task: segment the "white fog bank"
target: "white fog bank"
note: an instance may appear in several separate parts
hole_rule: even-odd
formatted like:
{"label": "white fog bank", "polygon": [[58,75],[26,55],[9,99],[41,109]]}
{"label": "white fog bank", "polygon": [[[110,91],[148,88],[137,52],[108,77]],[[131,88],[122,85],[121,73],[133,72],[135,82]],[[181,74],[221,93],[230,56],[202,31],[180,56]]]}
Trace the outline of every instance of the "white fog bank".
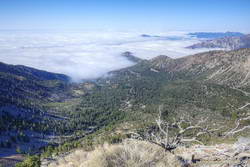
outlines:
{"label": "white fog bank", "polygon": [[[161,55],[166,55],[173,58],[177,58],[206,50],[196,50],[186,49],[185,47],[193,44],[199,42],[199,40],[194,38],[188,37],[185,32],[169,32],[156,34],[152,34],[164,36],[164,38],[157,37],[143,37],[140,35],[146,33],[132,32],[121,32],[109,31],[105,32],[101,31],[76,31],[72,32],[40,31],[42,32],[34,31],[0,31],[0,61],[9,64],[19,64],[28,66],[52,72],[62,73],[71,76],[73,80],[86,79],[93,79],[103,75],[110,71],[115,70],[133,65],[133,63],[121,56],[121,53],[127,51],[133,52],[135,56],[145,59],[149,59]],[[176,40],[165,38],[169,36],[172,37],[172,36],[180,38]]]}

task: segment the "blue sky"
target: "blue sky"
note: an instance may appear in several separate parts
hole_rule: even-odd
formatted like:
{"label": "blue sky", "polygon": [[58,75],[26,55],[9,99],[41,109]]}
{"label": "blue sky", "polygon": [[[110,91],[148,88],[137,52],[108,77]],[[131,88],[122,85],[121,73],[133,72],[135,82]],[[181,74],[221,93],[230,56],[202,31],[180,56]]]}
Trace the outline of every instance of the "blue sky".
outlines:
{"label": "blue sky", "polygon": [[0,29],[105,29],[128,30],[162,30],[215,31],[237,31],[250,32],[250,0],[165,0],[0,0]]}

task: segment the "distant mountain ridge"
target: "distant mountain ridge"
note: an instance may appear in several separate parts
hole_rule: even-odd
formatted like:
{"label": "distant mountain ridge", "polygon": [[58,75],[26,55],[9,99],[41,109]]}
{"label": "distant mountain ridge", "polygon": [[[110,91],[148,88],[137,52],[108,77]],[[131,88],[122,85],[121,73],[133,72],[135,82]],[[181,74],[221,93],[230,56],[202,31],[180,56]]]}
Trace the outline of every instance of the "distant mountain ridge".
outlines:
{"label": "distant mountain ridge", "polygon": [[37,69],[21,65],[10,65],[0,62],[0,72],[4,72],[7,73],[24,77],[27,77],[31,79],[40,80],[54,80],[69,81],[70,79],[71,78],[63,74],[58,74],[45,71],[41,70],[37,70]]}
{"label": "distant mountain ridge", "polygon": [[143,34],[139,36],[142,36],[140,37],[147,38],[153,38],[163,40],[174,40],[172,41],[177,40],[182,40],[186,38],[182,36],[165,36],[155,35]]}
{"label": "distant mountain ridge", "polygon": [[50,72],[39,70],[32,68],[20,65],[10,65],[0,62],[0,81],[1,85],[0,88],[1,96],[0,94],[1,100],[0,105],[4,100],[6,105],[7,100],[9,104],[15,105],[19,105],[16,103],[27,100],[27,102],[33,99],[33,102],[41,100],[48,100],[52,95],[53,97],[53,92],[60,92],[62,88],[66,86],[70,82],[70,77],[63,74],[50,73]]}
{"label": "distant mountain ridge", "polygon": [[226,37],[215,39],[205,41],[186,47],[190,49],[208,48],[221,48],[230,50],[234,50],[242,48],[250,48],[250,33],[249,35],[237,36],[230,37]]}
{"label": "distant mountain ridge", "polygon": [[167,72],[185,72],[189,75],[200,76],[206,77],[206,79],[217,83],[228,85],[235,87],[239,87],[243,86],[250,85],[250,49],[241,49],[229,52],[225,51],[214,51],[202,53],[181,58],[177,59],[172,59],[168,57],[160,56],[155,58],[151,60],[152,67],[158,70],[163,70]]}
{"label": "distant mountain ridge", "polygon": [[187,34],[193,37],[200,38],[209,39],[213,39],[227,37],[239,37],[244,35],[243,33],[237,32],[195,32],[193,33],[189,33]]}

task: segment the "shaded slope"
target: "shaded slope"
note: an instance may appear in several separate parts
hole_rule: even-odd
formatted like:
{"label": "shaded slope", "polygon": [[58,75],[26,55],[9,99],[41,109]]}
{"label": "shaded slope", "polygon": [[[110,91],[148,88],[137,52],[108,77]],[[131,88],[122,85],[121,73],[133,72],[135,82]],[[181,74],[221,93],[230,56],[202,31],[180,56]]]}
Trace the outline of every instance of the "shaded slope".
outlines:
{"label": "shaded slope", "polygon": [[56,127],[60,123],[58,120],[64,120],[60,116],[47,110],[44,106],[47,102],[59,101],[68,98],[68,94],[70,94],[69,79],[66,75],[51,73],[23,66],[16,66],[0,63],[0,137],[0,147],[8,150],[14,153],[17,147],[23,151],[35,151],[42,146],[46,146],[48,142],[47,137],[57,130],[50,127]]}

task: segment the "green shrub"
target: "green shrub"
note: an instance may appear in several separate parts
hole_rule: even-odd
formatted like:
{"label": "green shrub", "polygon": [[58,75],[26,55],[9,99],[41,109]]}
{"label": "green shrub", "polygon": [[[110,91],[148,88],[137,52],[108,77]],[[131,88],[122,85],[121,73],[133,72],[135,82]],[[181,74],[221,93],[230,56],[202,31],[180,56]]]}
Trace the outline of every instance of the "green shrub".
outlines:
{"label": "green shrub", "polygon": [[231,118],[234,122],[237,118],[238,120],[238,116],[237,112],[233,112],[231,115]]}
{"label": "green shrub", "polygon": [[23,162],[16,164],[16,167],[40,167],[41,163],[40,158],[39,156],[30,156],[26,158]]}

